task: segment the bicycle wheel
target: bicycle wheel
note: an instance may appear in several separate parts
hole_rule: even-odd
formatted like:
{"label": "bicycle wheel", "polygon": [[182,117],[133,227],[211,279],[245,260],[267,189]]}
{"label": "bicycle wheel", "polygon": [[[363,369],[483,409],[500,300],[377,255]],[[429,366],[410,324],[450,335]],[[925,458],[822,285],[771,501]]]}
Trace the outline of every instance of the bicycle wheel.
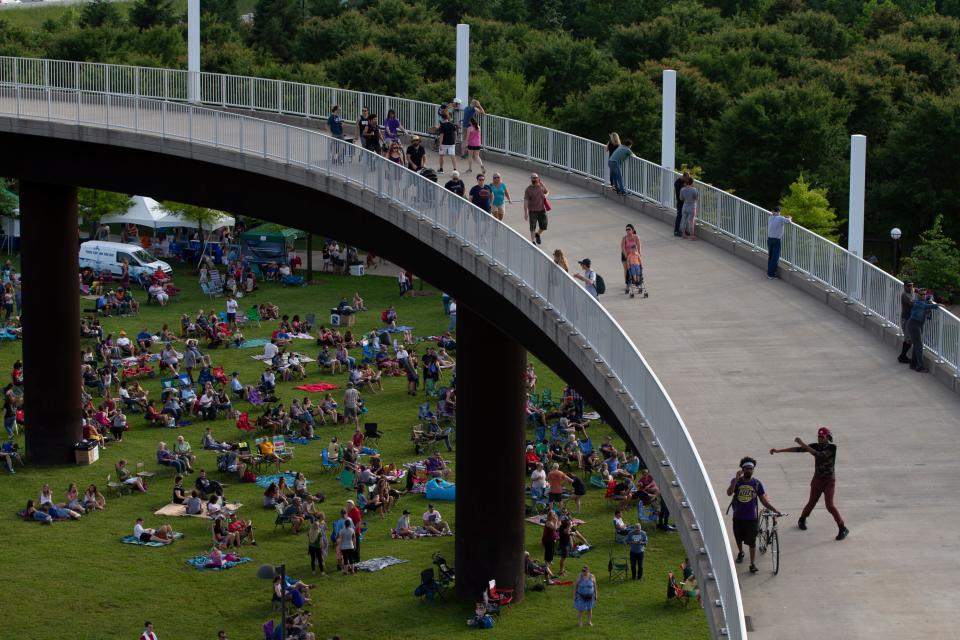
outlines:
{"label": "bicycle wheel", "polygon": [[765,554],[767,550],[769,541],[769,532],[766,527],[761,527],[761,528],[757,535],[757,544],[758,550],[761,555]]}
{"label": "bicycle wheel", "polygon": [[780,554],[778,532],[775,530],[770,533],[769,545],[773,564],[773,571],[774,575],[777,575],[779,571]]}

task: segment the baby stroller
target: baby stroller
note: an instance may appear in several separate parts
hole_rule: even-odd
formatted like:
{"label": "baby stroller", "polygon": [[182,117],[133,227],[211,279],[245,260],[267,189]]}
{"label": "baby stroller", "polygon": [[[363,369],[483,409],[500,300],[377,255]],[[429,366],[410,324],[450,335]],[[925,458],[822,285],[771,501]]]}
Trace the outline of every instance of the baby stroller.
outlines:
{"label": "baby stroller", "polygon": [[636,264],[630,266],[628,270],[628,278],[627,291],[631,299],[639,294],[643,298],[648,298],[649,294],[645,288],[644,284],[643,271],[642,265]]}

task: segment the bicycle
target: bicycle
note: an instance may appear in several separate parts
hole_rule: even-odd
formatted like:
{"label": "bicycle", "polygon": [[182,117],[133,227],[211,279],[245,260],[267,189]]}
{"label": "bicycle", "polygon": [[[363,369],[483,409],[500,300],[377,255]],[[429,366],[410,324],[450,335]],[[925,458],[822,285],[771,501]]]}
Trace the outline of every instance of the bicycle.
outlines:
{"label": "bicycle", "polygon": [[760,519],[758,537],[758,549],[760,554],[764,555],[769,548],[773,564],[773,572],[775,576],[779,573],[780,553],[777,518],[787,517],[788,514],[774,512],[764,508],[760,513]]}

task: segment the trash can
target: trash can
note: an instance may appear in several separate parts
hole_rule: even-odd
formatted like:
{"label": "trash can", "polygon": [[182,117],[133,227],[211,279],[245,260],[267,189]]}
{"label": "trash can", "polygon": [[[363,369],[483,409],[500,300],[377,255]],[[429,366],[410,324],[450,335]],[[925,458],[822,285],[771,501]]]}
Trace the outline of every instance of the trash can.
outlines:
{"label": "trash can", "polygon": [[81,465],[89,465],[99,460],[99,447],[95,441],[87,440],[82,440],[74,445],[76,464]]}

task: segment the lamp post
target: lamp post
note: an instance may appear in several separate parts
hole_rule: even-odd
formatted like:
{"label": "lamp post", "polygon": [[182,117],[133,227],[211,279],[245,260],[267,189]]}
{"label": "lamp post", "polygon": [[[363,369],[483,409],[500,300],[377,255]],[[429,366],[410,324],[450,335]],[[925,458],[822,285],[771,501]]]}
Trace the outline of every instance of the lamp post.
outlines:
{"label": "lamp post", "polygon": [[286,640],[287,636],[286,629],[286,595],[287,587],[286,582],[285,563],[277,566],[264,564],[257,570],[257,577],[261,579],[272,580],[279,574],[281,582],[281,618],[280,622],[281,628],[281,639]]}
{"label": "lamp post", "polygon": [[899,272],[900,264],[900,240],[902,236],[902,232],[899,228],[895,227],[890,230],[890,236],[893,242],[893,275],[896,277]]}

